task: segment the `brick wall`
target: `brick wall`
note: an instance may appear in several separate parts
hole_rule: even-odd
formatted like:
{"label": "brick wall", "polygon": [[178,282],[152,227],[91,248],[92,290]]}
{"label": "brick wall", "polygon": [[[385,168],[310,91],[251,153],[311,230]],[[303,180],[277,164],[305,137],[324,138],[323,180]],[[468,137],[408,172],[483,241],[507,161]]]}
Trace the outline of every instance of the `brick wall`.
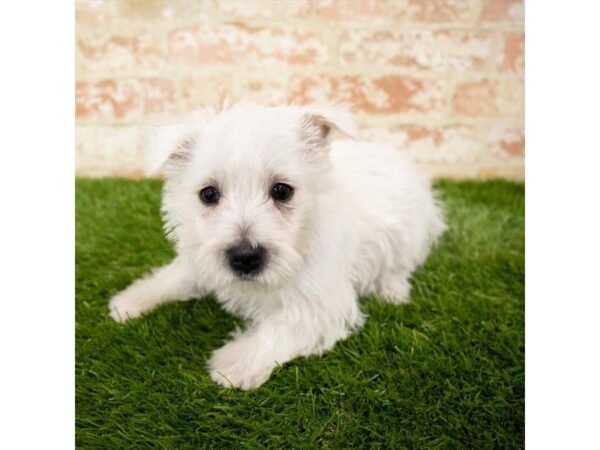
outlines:
{"label": "brick wall", "polygon": [[524,178],[524,4],[520,0],[208,0],[76,0],[76,171],[81,176],[117,175],[138,177],[142,172],[139,126],[167,117],[175,117],[195,107],[243,98],[264,103],[343,101],[353,104],[363,138],[394,144],[439,176],[488,178],[493,176]]}

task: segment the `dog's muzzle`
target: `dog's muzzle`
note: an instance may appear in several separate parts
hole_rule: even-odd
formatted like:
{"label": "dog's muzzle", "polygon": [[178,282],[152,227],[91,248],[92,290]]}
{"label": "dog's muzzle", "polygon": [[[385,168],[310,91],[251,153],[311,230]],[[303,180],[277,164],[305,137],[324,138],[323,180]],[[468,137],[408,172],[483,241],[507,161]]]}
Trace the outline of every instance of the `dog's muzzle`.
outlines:
{"label": "dog's muzzle", "polygon": [[236,274],[243,277],[256,276],[264,268],[267,257],[267,251],[263,246],[259,245],[254,248],[248,240],[243,240],[226,250],[226,255],[229,265]]}

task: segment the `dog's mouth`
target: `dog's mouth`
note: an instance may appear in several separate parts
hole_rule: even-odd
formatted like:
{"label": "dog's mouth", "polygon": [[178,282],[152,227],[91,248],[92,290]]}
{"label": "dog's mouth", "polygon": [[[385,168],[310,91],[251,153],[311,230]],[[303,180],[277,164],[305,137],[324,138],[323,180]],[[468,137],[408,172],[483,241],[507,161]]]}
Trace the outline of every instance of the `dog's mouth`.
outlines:
{"label": "dog's mouth", "polygon": [[259,270],[248,273],[243,272],[234,270],[233,273],[236,279],[243,281],[255,281],[261,278],[262,278],[261,275],[264,270],[262,268]]}

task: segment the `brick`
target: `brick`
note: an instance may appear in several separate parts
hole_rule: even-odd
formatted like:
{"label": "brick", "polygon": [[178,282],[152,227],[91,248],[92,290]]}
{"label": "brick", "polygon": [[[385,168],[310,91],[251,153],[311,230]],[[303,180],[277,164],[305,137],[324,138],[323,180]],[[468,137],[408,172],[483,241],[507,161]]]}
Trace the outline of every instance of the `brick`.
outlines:
{"label": "brick", "polygon": [[143,116],[153,118],[171,114],[177,111],[176,100],[176,89],[172,82],[167,80],[154,78],[140,80],[139,82],[141,89],[143,101]]}
{"label": "brick", "polygon": [[114,17],[114,7],[115,3],[108,0],[80,0],[75,2],[75,17],[77,25],[84,25],[95,26],[108,24]]}
{"label": "brick", "polygon": [[113,80],[106,80],[97,82],[76,82],[76,118],[83,118],[106,119],[122,119],[138,115],[141,102],[139,92],[136,87],[132,82],[128,81],[117,82]]}
{"label": "brick", "polygon": [[493,123],[483,125],[480,132],[474,125],[460,124],[444,125],[436,127],[406,124],[393,125],[384,128],[378,127],[364,128],[360,134],[367,140],[389,144],[394,146],[400,150],[408,152],[414,160],[420,162],[457,164],[487,161],[494,159],[498,161],[513,160],[523,160],[525,143],[525,136],[523,127]]}
{"label": "brick", "polygon": [[180,64],[204,65],[211,64],[245,64],[261,67],[276,63],[284,63],[295,65],[323,63],[327,57],[326,47],[319,33],[308,31],[297,31],[281,28],[250,27],[240,23],[232,24],[194,26],[175,30],[169,34],[169,59],[171,63]]}
{"label": "brick", "polygon": [[481,14],[481,18],[483,21],[494,22],[510,22],[518,24],[524,24],[524,0],[485,0],[483,6]]}
{"label": "brick", "polygon": [[80,81],[76,83],[76,118],[81,119],[97,120],[101,122],[137,119],[148,117],[155,117],[175,111],[175,89],[170,81],[159,79],[128,79],[124,80],[104,80],[92,82]]}
{"label": "brick", "polygon": [[97,33],[81,35],[77,38],[77,65],[79,70],[94,72],[122,70],[159,70],[163,67],[166,57],[166,50],[161,46],[158,36],[143,32],[129,32],[127,33]]}
{"label": "brick", "polygon": [[414,22],[433,23],[456,22],[468,22],[474,19],[479,7],[479,2],[472,0],[395,0],[390,3],[390,15],[393,20],[397,22]]}
{"label": "brick", "polygon": [[84,126],[78,125],[75,129],[75,149],[76,176],[99,176],[118,175],[129,176],[142,174],[143,166],[141,129],[137,126],[123,127],[97,126]]}
{"label": "brick", "polygon": [[118,23],[127,24],[131,22],[151,22],[194,18],[195,20],[208,19],[208,2],[187,0],[77,0],[75,3],[76,25],[98,26]]}
{"label": "brick", "polygon": [[381,128],[368,128],[363,130],[361,134],[364,138],[370,141],[383,143],[392,145],[398,149],[407,152],[414,161],[426,163],[443,163],[452,164],[477,161],[481,159],[484,149],[484,145],[477,137],[477,132],[472,126],[464,125],[450,125],[435,127],[405,124]]}
{"label": "brick", "polygon": [[[483,180],[488,179],[493,179],[502,178],[516,180],[525,180],[525,170],[523,162],[508,164],[502,161],[490,161],[487,165],[478,168],[477,172],[469,176]],[[462,176],[464,179],[464,174]]]}
{"label": "brick", "polygon": [[498,52],[495,35],[487,32],[475,32],[455,30],[433,31],[419,30],[394,32],[386,31],[354,31],[344,33],[340,49],[341,64],[348,66],[354,66],[358,64],[373,66],[383,66],[388,65],[418,69],[442,71],[454,70],[459,71],[494,69],[496,61],[495,56]]}
{"label": "brick", "polygon": [[184,20],[192,18],[197,21],[208,19],[208,1],[178,0],[109,0],[115,4],[116,13],[121,20],[126,21],[147,22],[152,22],[176,20]]}
{"label": "brick", "polygon": [[128,19],[138,19],[147,20],[172,17],[171,9],[174,5],[175,2],[167,0],[120,0],[117,2],[118,12],[121,17]]}
{"label": "brick", "polygon": [[502,60],[499,68],[504,71],[510,71],[522,73],[524,72],[525,57],[524,58],[525,35],[521,31],[516,33],[507,33],[504,37],[504,46],[502,54]]}
{"label": "brick", "polygon": [[239,73],[234,76],[226,75],[207,75],[191,77],[186,77],[181,81],[179,91],[177,96],[181,112],[204,106],[213,107],[242,100],[267,105],[285,104],[287,100],[287,78],[274,75],[252,75]]}
{"label": "brick", "polygon": [[454,92],[452,101],[453,111],[458,114],[469,116],[514,116],[523,114],[524,94],[523,80],[494,80],[484,79],[478,81],[461,83],[457,85]]}
{"label": "brick", "polygon": [[[525,142],[523,120],[524,98],[524,1],[509,0],[76,0],[76,67],[79,80],[76,87],[76,169],[79,176],[119,175],[133,177],[142,176],[143,154],[139,126],[165,118],[174,118],[199,106],[217,106],[242,99],[265,104],[327,102],[349,102],[359,113],[356,117],[369,125],[361,132],[364,139],[392,144],[438,176],[523,178]],[[337,46],[335,58],[327,50],[333,43]],[[162,73],[175,74],[175,79],[162,78]]]}
{"label": "brick", "polygon": [[488,148],[488,152],[501,158],[519,159],[523,159],[525,148],[525,135],[523,127],[517,127],[498,125],[494,125],[489,128],[486,133],[486,140]]}
{"label": "brick", "polygon": [[279,105],[287,103],[287,78],[283,76],[271,75],[253,75],[251,76],[236,76],[234,80],[233,92],[236,99],[243,100],[260,104],[271,105]]}
{"label": "brick", "polygon": [[370,21],[383,19],[387,20],[386,4],[384,0],[318,0],[315,7],[317,16],[321,19],[339,21],[339,20],[350,21]]}
{"label": "brick", "polygon": [[181,113],[199,107],[218,107],[222,105],[227,101],[232,101],[233,83],[232,77],[227,74],[213,75],[215,76],[203,75],[183,78],[179,83],[177,96]]}
{"label": "brick", "polygon": [[376,77],[369,77],[349,75],[339,76],[321,74],[307,77],[298,76],[292,79],[290,101],[301,104],[327,101],[348,103],[356,110],[377,114],[404,113],[440,113],[444,107],[444,92],[443,83],[438,80],[423,79],[392,75]]}
{"label": "brick", "polygon": [[310,0],[288,0],[284,1],[278,0],[215,0],[214,3],[216,9],[221,13],[227,16],[228,19],[234,18],[260,18],[264,19],[283,18],[302,18],[307,17],[310,13],[311,7]]}

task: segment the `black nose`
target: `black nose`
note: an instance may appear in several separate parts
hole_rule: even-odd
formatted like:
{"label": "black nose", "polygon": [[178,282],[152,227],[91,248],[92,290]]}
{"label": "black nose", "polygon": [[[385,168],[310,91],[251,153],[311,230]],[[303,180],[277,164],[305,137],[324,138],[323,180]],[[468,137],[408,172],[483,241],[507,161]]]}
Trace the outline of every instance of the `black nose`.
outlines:
{"label": "black nose", "polygon": [[265,248],[259,245],[255,247],[248,241],[244,240],[228,249],[226,253],[230,267],[237,273],[247,275],[257,275],[263,267],[266,255],[266,251]]}

